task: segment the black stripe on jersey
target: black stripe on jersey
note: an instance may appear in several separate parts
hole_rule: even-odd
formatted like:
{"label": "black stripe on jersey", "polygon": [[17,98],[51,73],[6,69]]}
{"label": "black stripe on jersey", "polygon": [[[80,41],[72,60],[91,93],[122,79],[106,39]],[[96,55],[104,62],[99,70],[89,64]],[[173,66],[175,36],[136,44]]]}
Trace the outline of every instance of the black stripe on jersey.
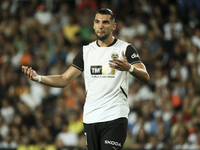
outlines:
{"label": "black stripe on jersey", "polygon": [[134,46],[130,45],[128,45],[126,50],[125,55],[127,59],[130,64],[134,64],[140,62],[141,62],[140,57],[137,51]]}
{"label": "black stripe on jersey", "polygon": [[81,71],[83,71],[81,68],[73,64],[70,66],[72,66],[76,68]]}
{"label": "black stripe on jersey", "polygon": [[83,47],[77,54],[74,59],[72,65],[73,66],[77,68],[78,69],[83,72],[84,71],[84,67],[83,54]]}
{"label": "black stripe on jersey", "polygon": [[128,97],[123,88],[120,86],[120,88],[127,99],[127,97]]}
{"label": "black stripe on jersey", "polygon": [[130,63],[131,65],[137,63],[141,63],[141,61],[137,61]]}

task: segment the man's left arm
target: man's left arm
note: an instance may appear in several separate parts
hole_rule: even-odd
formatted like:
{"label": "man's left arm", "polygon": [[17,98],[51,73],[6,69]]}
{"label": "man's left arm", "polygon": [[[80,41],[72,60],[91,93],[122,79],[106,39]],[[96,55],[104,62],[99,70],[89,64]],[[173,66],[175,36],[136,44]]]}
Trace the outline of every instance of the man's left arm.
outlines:
{"label": "man's left arm", "polygon": [[[144,64],[142,63],[135,63],[137,64],[133,64],[134,68],[132,72],[130,72],[131,75],[135,77],[135,78],[141,82],[146,83],[148,83],[150,79],[150,77],[148,73]],[[131,67],[132,66],[128,67],[131,68]]]}
{"label": "man's left arm", "polygon": [[[130,71],[128,72],[138,80],[143,83],[148,83],[150,79],[150,77],[147,71],[145,66],[141,61],[139,55],[138,55],[136,50],[130,44],[129,49],[130,50],[126,52],[127,56],[126,57],[123,50],[122,53],[122,59],[113,59],[109,61],[110,63],[109,62],[110,67],[121,71]],[[129,54],[127,53],[131,53],[131,55]],[[127,58],[128,56],[128,60]]]}

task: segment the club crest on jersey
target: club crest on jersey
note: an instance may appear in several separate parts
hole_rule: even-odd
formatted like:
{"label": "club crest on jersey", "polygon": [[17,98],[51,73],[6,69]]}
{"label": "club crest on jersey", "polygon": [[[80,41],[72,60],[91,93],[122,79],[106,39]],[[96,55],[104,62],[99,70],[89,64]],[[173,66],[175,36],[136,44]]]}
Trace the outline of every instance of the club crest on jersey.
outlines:
{"label": "club crest on jersey", "polygon": [[119,57],[118,53],[112,53],[111,58],[114,59],[118,59]]}

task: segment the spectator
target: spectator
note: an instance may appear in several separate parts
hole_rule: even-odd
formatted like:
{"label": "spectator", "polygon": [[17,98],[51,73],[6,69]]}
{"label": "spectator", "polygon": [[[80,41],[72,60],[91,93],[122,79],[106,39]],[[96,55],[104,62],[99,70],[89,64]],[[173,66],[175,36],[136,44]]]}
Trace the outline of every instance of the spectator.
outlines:
{"label": "spectator", "polygon": [[6,122],[6,123],[10,124],[12,122],[13,118],[15,111],[14,113],[14,108],[10,105],[7,99],[4,99],[0,102],[2,102],[1,115],[4,119]]}
{"label": "spectator", "polygon": [[76,133],[68,131],[68,123],[64,123],[62,126],[62,130],[59,134],[58,132],[57,139],[58,141],[58,139],[62,140],[62,141],[65,147],[66,146],[77,146],[78,142],[78,135]]}
{"label": "spectator", "polygon": [[16,140],[15,142],[12,138],[12,135],[11,134],[7,134],[6,137],[5,136],[2,142],[2,144],[3,148],[8,149],[13,149],[17,148],[17,145]]}
{"label": "spectator", "polygon": [[183,24],[180,22],[179,21],[176,15],[177,14],[170,14],[169,17],[169,21],[166,23],[164,25],[163,30],[164,28],[165,38],[167,40],[169,40],[173,38],[178,39],[179,35],[179,33],[183,28]]}
{"label": "spectator", "polygon": [[173,149],[185,150],[189,149],[190,145],[189,147],[189,144],[187,140],[188,138],[188,128],[184,125],[180,125],[176,133],[176,135],[173,140],[173,145],[174,143]]}
{"label": "spectator", "polygon": [[90,43],[88,42],[92,40],[93,28],[91,24],[91,21],[89,16],[85,16],[83,19],[80,30],[80,34],[81,38],[85,44]]}
{"label": "spectator", "polygon": [[2,116],[0,116],[0,137],[5,138],[8,133],[9,133],[10,129],[9,127],[5,122]]}
{"label": "spectator", "polygon": [[146,145],[145,143],[144,149],[147,150],[153,149],[160,150],[164,148],[164,144],[158,141],[158,137],[155,135],[149,135],[149,140],[147,141],[149,141]]}
{"label": "spectator", "polygon": [[36,15],[34,16],[37,21],[42,25],[46,25],[50,24],[52,17],[52,16],[51,12],[47,10],[46,5],[43,4],[38,6],[37,6],[36,10],[38,11],[34,14]]}
{"label": "spectator", "polygon": [[200,147],[200,130],[198,130],[196,136],[196,138],[197,142],[193,144],[188,148],[190,149],[199,149]]}
{"label": "spectator", "polygon": [[148,135],[145,131],[144,128],[141,127],[138,132],[138,133],[135,138],[135,140],[132,144],[131,148],[136,149],[143,149],[148,140]]}
{"label": "spectator", "polygon": [[63,28],[63,33],[65,38],[69,43],[70,44],[74,44],[72,43],[76,42],[77,38],[76,40],[76,36],[80,31],[80,25],[78,24],[76,16],[70,16],[68,24],[64,25]]}
{"label": "spectator", "polygon": [[[50,127],[50,130],[52,135],[54,138],[55,141],[55,138],[58,134],[59,133],[61,132],[62,128],[63,121],[62,116],[58,115],[54,115],[52,121],[53,119],[52,124]],[[61,142],[57,141],[59,145],[59,143]]]}
{"label": "spectator", "polygon": [[68,130],[69,131],[73,132],[79,135],[80,134],[84,131],[84,128],[82,122],[82,118],[78,118],[80,117],[77,111],[72,111],[68,117],[68,123],[69,121]]}
{"label": "spectator", "polygon": [[191,40],[193,44],[199,48],[200,48],[200,43],[199,45],[200,39],[200,28],[196,28],[195,31],[194,35],[191,37]]}

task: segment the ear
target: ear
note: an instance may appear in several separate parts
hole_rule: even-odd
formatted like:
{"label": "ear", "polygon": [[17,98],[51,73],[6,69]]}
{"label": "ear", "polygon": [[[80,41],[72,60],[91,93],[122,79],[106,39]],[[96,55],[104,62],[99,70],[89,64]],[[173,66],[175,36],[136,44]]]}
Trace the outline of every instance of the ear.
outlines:
{"label": "ear", "polygon": [[115,30],[117,26],[116,23],[113,23],[112,31],[114,31]]}

